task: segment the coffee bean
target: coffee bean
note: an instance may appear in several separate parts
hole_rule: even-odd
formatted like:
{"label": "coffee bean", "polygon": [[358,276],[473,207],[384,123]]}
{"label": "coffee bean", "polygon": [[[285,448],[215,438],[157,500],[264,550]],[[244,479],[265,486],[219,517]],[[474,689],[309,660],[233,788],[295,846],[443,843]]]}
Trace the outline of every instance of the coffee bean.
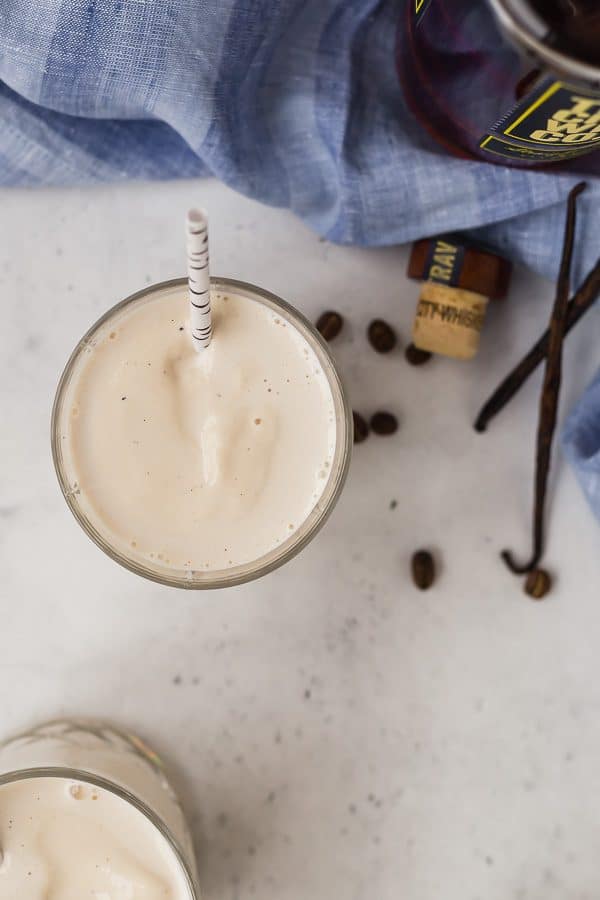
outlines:
{"label": "coffee bean", "polygon": [[353,410],[354,438],[354,443],[357,444],[362,443],[368,437],[369,431],[369,427],[365,419],[360,414]]}
{"label": "coffee bean", "polygon": [[418,348],[412,343],[407,346],[405,353],[405,358],[410,365],[417,366],[422,365],[430,360],[432,356],[432,352]]}
{"label": "coffee bean", "polygon": [[382,435],[390,435],[394,433],[398,430],[398,423],[397,419],[393,414],[383,411],[378,411],[371,417],[370,424],[371,428],[375,434]]}
{"label": "coffee bean", "polygon": [[552,586],[552,581],[551,577],[547,571],[543,569],[535,569],[528,573],[525,583],[524,588],[525,593],[533,599],[538,600],[542,599],[550,590]]}
{"label": "coffee bean", "polygon": [[435,578],[435,564],[432,554],[426,550],[419,550],[413,554],[411,566],[413,581],[416,587],[420,590],[426,590],[430,588],[434,582]]}
{"label": "coffee bean", "polygon": [[388,323],[380,319],[375,319],[369,324],[367,332],[369,341],[374,349],[379,353],[387,353],[394,349],[397,343],[396,333]]}
{"label": "coffee bean", "polygon": [[326,311],[317,319],[316,327],[319,332],[326,341],[331,341],[339,334],[343,326],[343,319],[341,315],[334,311]]}

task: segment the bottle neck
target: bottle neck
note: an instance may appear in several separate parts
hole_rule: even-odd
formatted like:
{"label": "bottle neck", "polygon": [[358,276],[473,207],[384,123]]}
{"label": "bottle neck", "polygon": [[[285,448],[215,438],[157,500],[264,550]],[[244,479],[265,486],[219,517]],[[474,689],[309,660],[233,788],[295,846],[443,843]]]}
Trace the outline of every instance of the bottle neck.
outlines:
{"label": "bottle neck", "polygon": [[502,29],[516,45],[538,59],[544,68],[553,72],[563,80],[570,83],[596,86],[600,78],[600,10],[595,0],[519,0],[488,0]]}

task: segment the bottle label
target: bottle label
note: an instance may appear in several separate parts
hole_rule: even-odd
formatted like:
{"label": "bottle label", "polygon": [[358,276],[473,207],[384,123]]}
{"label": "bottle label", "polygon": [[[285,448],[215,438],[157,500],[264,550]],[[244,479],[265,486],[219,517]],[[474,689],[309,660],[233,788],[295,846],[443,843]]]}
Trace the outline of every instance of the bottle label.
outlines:
{"label": "bottle label", "polygon": [[432,281],[449,286],[458,286],[464,260],[465,248],[459,244],[454,242],[451,237],[444,237],[433,240],[429,249],[425,265],[424,280]]}
{"label": "bottle label", "polygon": [[508,158],[546,162],[565,160],[584,154],[600,147],[600,94],[594,95],[547,75],[541,79],[529,93],[482,138],[480,146],[485,152]]}

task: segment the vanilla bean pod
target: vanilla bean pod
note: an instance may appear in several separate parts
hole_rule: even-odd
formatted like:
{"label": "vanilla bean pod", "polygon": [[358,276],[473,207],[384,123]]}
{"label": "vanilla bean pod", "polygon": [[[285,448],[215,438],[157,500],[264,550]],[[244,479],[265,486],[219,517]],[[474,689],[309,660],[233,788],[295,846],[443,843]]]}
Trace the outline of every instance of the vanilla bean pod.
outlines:
{"label": "vanilla bean pod", "polygon": [[582,181],[569,192],[563,248],[555,300],[550,321],[547,359],[543,386],[540,401],[536,451],[535,494],[533,516],[533,551],[530,560],[523,564],[516,563],[510,551],[502,551],[502,558],[513,573],[520,574],[528,572],[537,566],[544,550],[544,522],[545,502],[553,439],[556,425],[562,370],[562,350],[566,327],[571,268],[576,222],[576,200],[586,186]]}
{"label": "vanilla bean pod", "polygon": [[[526,355],[506,377],[482,407],[474,423],[475,431],[484,432],[488,424],[508,403],[547,355],[549,340],[549,330],[547,329]],[[565,335],[574,327],[588,309],[594,304],[600,293],[600,259],[594,267],[568,304]]]}

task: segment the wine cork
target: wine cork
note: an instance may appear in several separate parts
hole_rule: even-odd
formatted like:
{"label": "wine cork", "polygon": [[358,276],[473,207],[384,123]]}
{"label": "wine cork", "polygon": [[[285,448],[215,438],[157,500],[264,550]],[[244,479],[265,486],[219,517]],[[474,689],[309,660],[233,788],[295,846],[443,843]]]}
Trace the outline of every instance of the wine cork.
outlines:
{"label": "wine cork", "polygon": [[412,338],[414,345],[420,349],[439,354],[465,360],[473,358],[479,349],[480,335],[488,302],[488,298],[478,293],[459,288],[454,288],[428,281],[422,286],[413,327]]}
{"label": "wine cork", "polygon": [[510,263],[494,254],[469,244],[462,237],[445,236],[416,242],[413,246],[408,268],[409,277],[423,280],[413,328],[413,344],[420,349],[455,358],[468,360],[477,354],[489,298],[499,299],[505,295],[509,284],[511,269]]}

